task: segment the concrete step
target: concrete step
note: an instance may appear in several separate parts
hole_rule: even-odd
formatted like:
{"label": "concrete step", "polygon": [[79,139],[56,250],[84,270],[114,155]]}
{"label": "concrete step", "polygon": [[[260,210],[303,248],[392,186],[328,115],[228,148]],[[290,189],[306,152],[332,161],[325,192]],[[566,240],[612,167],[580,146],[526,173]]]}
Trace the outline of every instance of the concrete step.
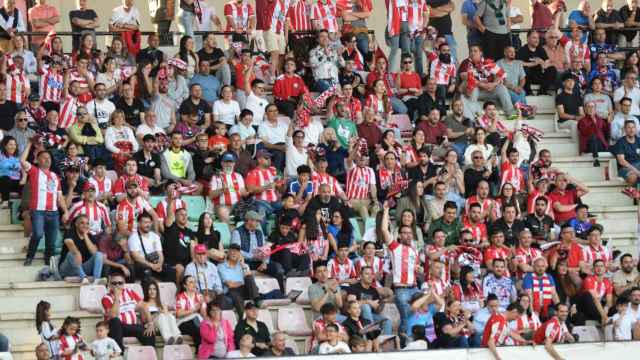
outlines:
{"label": "concrete step", "polygon": [[606,204],[610,206],[622,206],[633,205],[633,200],[620,192],[620,189],[613,188],[609,189],[606,188],[602,189],[598,189],[597,188],[582,197],[582,202],[588,205],[602,204]]}
{"label": "concrete step", "polygon": [[5,283],[13,283],[30,282],[34,282],[39,272],[44,266],[40,261],[34,261],[34,265],[26,267],[21,264],[13,267],[0,268],[0,284]]}
{"label": "concrete step", "polygon": [[[532,127],[539,129],[545,133],[545,138],[547,138],[547,134],[556,132],[555,121],[553,116],[547,115],[538,115],[535,119],[529,120],[522,120],[520,124],[526,124]],[[512,130],[514,128],[516,121],[514,120],[502,120],[506,127]]]}
{"label": "concrete step", "polygon": [[[50,281],[40,282],[31,280],[33,281],[19,281],[0,283],[0,296],[29,296],[38,297],[50,295],[70,295],[74,297],[74,299],[79,299],[80,289],[80,284],[76,283],[71,283],[63,281]],[[73,310],[80,310],[79,309],[71,309]],[[0,314],[0,319],[3,317]]]}
{"label": "concrete step", "polygon": [[600,167],[593,167],[591,163],[587,164],[577,163],[553,163],[553,167],[557,168],[562,171],[571,174],[571,176],[576,178],[583,182],[597,182],[605,180],[605,168],[604,164]]}
{"label": "concrete step", "polygon": [[617,233],[631,233],[636,231],[637,227],[637,218],[627,218],[613,215],[609,214],[601,214],[595,221],[600,224],[604,227],[605,233],[605,238],[608,231],[614,231]]}
{"label": "concrete step", "polygon": [[544,95],[540,96],[526,96],[527,104],[532,106],[536,106],[538,112],[555,112],[555,101],[553,97],[548,95]]}
{"label": "concrete step", "polygon": [[540,150],[545,149],[550,150],[553,157],[558,156],[575,156],[579,155],[578,144],[569,142],[562,139],[547,139],[545,138],[539,143],[537,147]]}
{"label": "concrete step", "polygon": [[3,309],[2,314],[13,313],[21,313],[34,312],[37,304],[40,300],[44,300],[56,305],[53,306],[54,311],[73,311],[78,309],[77,301],[73,295],[45,295],[41,297],[27,296],[6,296],[0,297],[0,309]]}

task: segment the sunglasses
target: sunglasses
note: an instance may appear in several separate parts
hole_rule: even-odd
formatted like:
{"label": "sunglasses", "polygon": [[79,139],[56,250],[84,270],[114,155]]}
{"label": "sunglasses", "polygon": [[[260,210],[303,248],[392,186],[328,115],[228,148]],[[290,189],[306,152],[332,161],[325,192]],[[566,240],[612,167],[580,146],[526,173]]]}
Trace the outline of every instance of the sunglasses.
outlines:
{"label": "sunglasses", "polygon": [[403,62],[403,64],[411,64],[414,62],[410,61],[407,61]]}
{"label": "sunglasses", "polygon": [[77,112],[76,115],[79,116],[84,116],[88,114],[87,112]]}
{"label": "sunglasses", "polygon": [[123,281],[115,281],[111,282],[111,285],[114,286],[121,286],[125,284],[125,282]]}
{"label": "sunglasses", "polygon": [[16,120],[21,121],[28,121],[28,118],[19,118]]}
{"label": "sunglasses", "polygon": [[473,157],[473,159],[481,159],[484,157],[480,156],[477,156]]}

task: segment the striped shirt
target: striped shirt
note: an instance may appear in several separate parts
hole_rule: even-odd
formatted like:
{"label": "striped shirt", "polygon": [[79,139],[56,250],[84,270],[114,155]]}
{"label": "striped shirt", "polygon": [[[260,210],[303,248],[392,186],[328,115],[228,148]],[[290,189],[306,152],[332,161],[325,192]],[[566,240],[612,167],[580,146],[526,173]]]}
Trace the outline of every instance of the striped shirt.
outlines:
{"label": "striped shirt", "polygon": [[[142,301],[141,297],[133,290],[126,288],[121,291],[119,306],[119,318],[122,324],[127,325],[134,325],[138,323],[137,319],[136,310],[137,304]],[[102,303],[105,313],[105,319],[109,321],[110,315],[110,311],[114,303],[114,295],[110,293],[102,297]]]}
{"label": "striped shirt", "polygon": [[327,173],[322,174],[314,171],[312,175],[312,179],[314,191],[314,195],[318,195],[320,185],[326,184],[330,186],[331,196],[334,196],[345,193],[337,179],[331,175]]}
{"label": "striped shirt", "polygon": [[[247,176],[246,181],[247,185],[262,187],[268,184],[273,183],[277,180],[276,175],[276,171],[275,167],[270,167],[266,169],[256,168],[250,171]],[[269,202],[274,202],[278,200],[278,196],[274,186],[273,188],[266,190],[254,195],[256,200],[261,200]]]}
{"label": "striped shirt", "polygon": [[137,227],[137,217],[145,211],[149,211],[153,209],[149,202],[143,198],[139,196],[137,196],[132,204],[129,200],[128,197],[119,202],[116,209],[116,217],[117,221],[124,221],[127,225],[128,231],[134,231]]}
{"label": "striped shirt", "polygon": [[293,31],[308,31],[312,30],[312,27],[310,19],[310,9],[305,0],[294,0],[295,3],[291,4],[289,8],[288,15],[291,27]]}
{"label": "striped shirt", "polygon": [[345,282],[352,279],[356,279],[357,275],[353,261],[347,257],[343,262],[336,257],[329,260],[327,266],[330,272],[330,278],[336,279],[340,283]]}
{"label": "striped shirt", "polygon": [[62,95],[64,84],[64,76],[59,72],[55,72],[51,69],[49,69],[41,75],[40,82],[40,97],[42,102],[49,102],[60,103],[62,99]]}
{"label": "striped shirt", "polygon": [[248,30],[249,18],[255,17],[254,9],[246,0],[239,4],[236,0],[232,0],[224,5],[224,14],[227,19],[227,31],[230,31],[234,28],[238,30]]}
{"label": "striped shirt", "polygon": [[14,71],[14,72],[7,74],[5,83],[6,85],[6,100],[12,101],[17,104],[21,104],[27,100],[27,95],[30,91],[30,83],[27,77],[24,72],[20,71]]}
{"label": "striped shirt", "polygon": [[334,3],[330,0],[317,0],[319,1],[311,6],[310,16],[311,20],[320,22],[322,29],[326,29],[328,32],[333,33],[337,32],[339,30],[337,20],[337,9]]}
{"label": "striped shirt", "polygon": [[92,204],[86,203],[88,202],[84,200],[74,203],[69,210],[69,214],[68,223],[72,222],[77,217],[80,215],[86,215],[89,220],[90,230],[89,230],[92,235],[96,235],[102,232],[103,230],[111,227],[111,222],[109,216],[109,209],[103,204],[99,202],[95,202]]}
{"label": "striped shirt", "polygon": [[28,172],[28,182],[31,191],[30,206],[29,205],[30,210],[41,211],[58,211],[58,197],[61,193],[61,184],[59,178],[53,171],[41,169],[38,167],[31,165],[28,169],[24,169]]}
{"label": "striped shirt", "polygon": [[416,250],[412,247],[407,245],[401,244],[394,240],[388,247],[391,257],[393,284],[403,286],[414,287],[416,284],[416,268],[419,262],[419,256]]}
{"label": "striped shirt", "polygon": [[376,185],[375,173],[373,169],[369,167],[362,167],[356,166],[348,171],[346,179],[346,190],[347,198],[351,200],[365,200],[369,198],[370,187]]}
{"label": "striped shirt", "polygon": [[112,188],[112,180],[106,177],[101,180],[94,177],[90,177],[88,181],[92,184],[93,184],[96,189],[96,196],[98,197],[103,194],[106,193],[111,192]]}
{"label": "striped shirt", "polygon": [[241,200],[241,191],[245,191],[245,186],[244,179],[241,174],[235,172],[228,174],[222,173],[217,176],[212,176],[210,184],[210,190],[213,191],[221,189],[224,187],[228,188],[224,192],[217,197],[212,198],[213,204],[218,205],[233,206]]}
{"label": "striped shirt", "polygon": [[[167,200],[165,199],[158,203],[155,210],[158,216],[159,220],[159,221],[164,222],[165,218],[166,220],[167,211],[169,207]],[[186,203],[182,200],[178,198],[179,199],[175,199],[175,210],[183,209],[184,207],[186,210]]]}
{"label": "striped shirt", "polygon": [[76,112],[79,104],[78,98],[70,95],[67,96],[62,104],[60,109],[59,120],[59,128],[66,129],[74,125],[77,120]]}

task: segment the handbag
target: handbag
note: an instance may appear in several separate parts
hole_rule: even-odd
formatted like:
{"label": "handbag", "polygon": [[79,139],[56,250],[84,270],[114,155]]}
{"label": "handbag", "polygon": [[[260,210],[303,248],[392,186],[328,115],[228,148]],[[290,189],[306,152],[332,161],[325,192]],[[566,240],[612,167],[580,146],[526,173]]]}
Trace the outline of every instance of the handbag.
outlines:
{"label": "handbag", "polygon": [[160,257],[158,252],[156,251],[149,253],[146,251],[142,237],[138,229],[138,235],[145,258],[145,260],[154,264],[155,264],[159,261]]}

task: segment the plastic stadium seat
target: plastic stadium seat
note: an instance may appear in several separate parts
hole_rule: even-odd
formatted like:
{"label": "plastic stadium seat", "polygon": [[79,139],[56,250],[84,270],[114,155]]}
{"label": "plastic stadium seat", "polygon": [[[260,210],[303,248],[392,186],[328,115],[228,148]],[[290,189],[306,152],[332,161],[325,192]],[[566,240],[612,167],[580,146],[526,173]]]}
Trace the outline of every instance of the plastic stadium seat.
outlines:
{"label": "plastic stadium seat", "polygon": [[206,208],[206,204],[202,196],[182,196],[181,199],[185,202],[188,212],[188,219],[191,221],[198,221],[201,214],[205,212]]}
{"label": "plastic stadium seat", "polygon": [[[272,291],[276,290],[280,290],[278,282],[275,278],[267,277],[256,277],[255,280],[257,286],[259,290],[260,294],[266,294]],[[286,305],[290,304],[290,300],[286,298],[284,299],[272,299],[264,300],[263,303],[266,306],[279,306]]]}
{"label": "plastic stadium seat", "polygon": [[294,354],[298,355],[299,350],[297,345],[294,339],[287,337],[285,341],[285,346],[290,348],[293,350]]}
{"label": "plastic stadium seat", "polygon": [[154,347],[150,346],[129,346],[127,352],[126,360],[157,360],[156,352]]}
{"label": "plastic stadium seat", "polygon": [[359,242],[361,242],[362,238],[362,235],[358,219],[356,218],[351,218],[349,219],[353,227],[354,241]]}
{"label": "plastic stadium seat", "polygon": [[278,309],[278,314],[277,321],[279,330],[283,331],[292,336],[307,336],[311,335],[312,331],[310,327],[307,323],[303,307],[293,306]]}
{"label": "plastic stadium seat", "polygon": [[303,305],[307,305],[310,303],[309,299],[308,290],[309,286],[313,283],[309,277],[287,277],[285,284],[285,291],[287,294],[292,290],[298,290],[303,292],[296,298],[296,303]]}
{"label": "plastic stadium seat", "polygon": [[392,327],[395,332],[398,328],[400,323],[400,314],[395,304],[393,303],[385,303],[383,309],[383,310],[380,315],[384,316],[391,320],[392,322]]}
{"label": "plastic stadium seat", "polygon": [[190,360],[194,359],[194,356],[190,346],[185,344],[179,345],[165,345],[163,350],[163,354],[162,359],[180,360]]}
{"label": "plastic stadium seat", "polygon": [[269,331],[272,335],[275,331],[275,329],[273,319],[271,313],[269,309],[259,309],[258,312],[257,320],[262,321],[267,327]]}
{"label": "plastic stadium seat", "polygon": [[162,304],[167,306],[171,310],[175,310],[176,298],[177,288],[174,282],[163,282],[159,284],[159,289],[160,297]]}
{"label": "plastic stadium seat", "polygon": [[376,225],[376,221],[375,217],[369,217],[365,219],[364,220],[364,227],[365,225],[364,233],[365,233],[370,229],[375,229]]}
{"label": "plastic stadium seat", "polygon": [[615,341],[613,329],[613,325],[607,325],[604,330],[605,340],[606,341]]}
{"label": "plastic stadium seat", "polygon": [[231,232],[228,224],[219,222],[215,222],[214,225],[214,229],[220,233],[220,238],[225,249],[228,249],[229,246],[231,241]]}
{"label": "plastic stadium seat", "polygon": [[103,314],[103,309],[101,301],[102,299],[107,293],[105,286],[99,285],[84,285],[80,287],[79,302],[80,309],[93,313],[99,314]]}
{"label": "plastic stadium seat", "polygon": [[164,198],[163,196],[152,196],[149,198],[149,202],[151,206],[155,209],[157,206]]}
{"label": "plastic stadium seat", "polygon": [[236,328],[235,327],[238,321],[237,316],[234,310],[223,310],[222,313],[222,319],[228,320],[230,323],[232,328]]}
{"label": "plastic stadium seat", "polygon": [[602,337],[598,329],[594,326],[575,326],[572,330],[572,334],[577,334],[579,337],[579,342],[598,342],[602,340]]}
{"label": "plastic stadium seat", "polygon": [[144,297],[143,289],[141,285],[137,283],[127,283],[124,287],[132,290],[135,292],[142,298]]}

